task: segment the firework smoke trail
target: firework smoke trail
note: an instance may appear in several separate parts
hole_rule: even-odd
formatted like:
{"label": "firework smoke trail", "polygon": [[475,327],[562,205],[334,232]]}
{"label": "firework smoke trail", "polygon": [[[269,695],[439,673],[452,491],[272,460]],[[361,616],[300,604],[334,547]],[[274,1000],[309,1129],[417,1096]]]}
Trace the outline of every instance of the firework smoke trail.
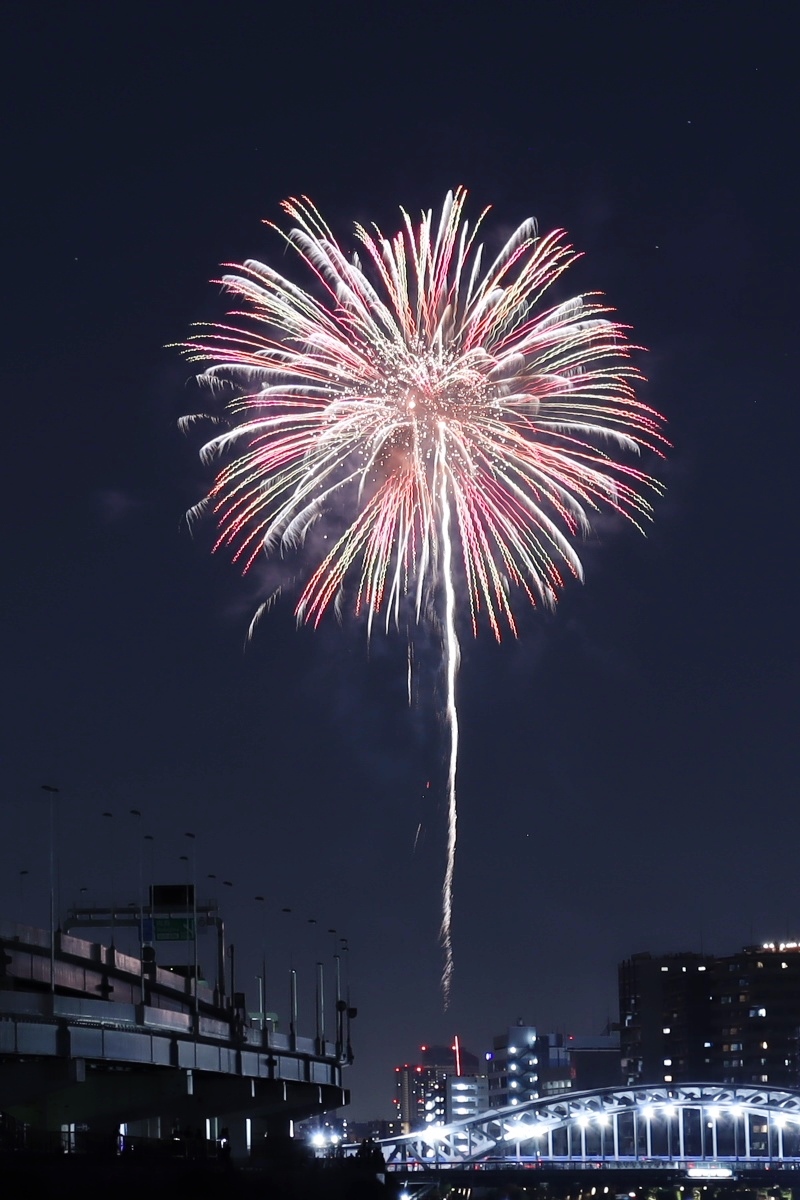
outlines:
{"label": "firework smoke trail", "polygon": [[440,936],[445,956],[445,962],[442,975],[442,988],[445,1008],[449,1005],[454,967],[452,940],[452,906],[457,830],[456,778],[457,772],[459,728],[455,696],[455,687],[460,653],[455,624],[456,603],[452,567],[451,519],[445,453],[445,438],[441,439],[441,466],[440,501],[442,509],[443,581],[445,600],[444,640],[446,668],[446,710],[450,736],[450,745],[447,787],[447,823],[448,829],[446,866],[442,891],[442,916]]}
{"label": "firework smoke trail", "polygon": [[387,239],[377,227],[354,227],[362,255],[347,255],[312,204],[305,198],[283,203],[294,227],[282,236],[311,278],[308,290],[256,260],[232,267],[221,283],[239,301],[228,322],[207,327],[182,347],[191,359],[209,364],[201,376],[214,397],[227,398],[224,413],[209,418],[222,428],[201,450],[203,462],[220,462],[214,485],[190,518],[210,510],[220,527],[215,547],[227,549],[246,572],[260,555],[315,554],[315,528],[324,516],[340,524],[303,586],[296,606],[297,620],[317,625],[331,606],[340,612],[348,595],[370,632],[379,613],[398,626],[405,620],[407,596],[417,623],[434,617],[443,635],[450,748],[448,775],[448,853],[443,895],[444,995],[452,980],[451,920],[456,819],[458,621],[468,611],[473,634],[485,619],[499,641],[503,625],[517,635],[512,598],[553,607],[567,572],[583,578],[575,541],[589,530],[591,512],[609,507],[640,527],[652,510],[641,492],[660,489],[654,480],[613,453],[663,452],[662,418],[637,398],[626,331],[594,293],[544,307],[544,295],[577,257],[561,230],[539,237],[533,220],[524,221],[486,269],[477,235],[486,211],[471,228],[464,216],[465,190],[448,194],[437,221],[429,210],[416,226],[404,211],[398,233]]}

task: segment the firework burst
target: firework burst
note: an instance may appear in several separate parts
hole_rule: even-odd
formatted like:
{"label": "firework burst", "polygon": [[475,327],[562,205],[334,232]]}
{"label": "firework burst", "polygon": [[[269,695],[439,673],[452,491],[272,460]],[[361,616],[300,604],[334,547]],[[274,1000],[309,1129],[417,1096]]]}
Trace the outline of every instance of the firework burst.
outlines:
{"label": "firework burst", "polygon": [[221,283],[238,301],[227,323],[205,327],[183,347],[191,360],[209,363],[200,378],[228,396],[223,428],[200,451],[205,462],[220,461],[213,487],[197,511],[211,508],[220,529],[215,548],[226,548],[246,572],[259,557],[298,548],[321,517],[334,512],[343,526],[308,574],[297,603],[298,620],[315,624],[351,584],[354,612],[400,623],[401,607],[410,599],[417,621],[434,612],[443,638],[450,746],[447,790],[449,825],[441,933],[445,956],[442,987],[449,998],[453,966],[451,932],[456,816],[458,622],[463,608],[474,633],[484,619],[499,640],[504,626],[515,634],[514,602],[554,604],[566,574],[583,577],[575,542],[589,530],[592,512],[608,507],[640,526],[651,510],[644,494],[658,484],[628,460],[644,448],[663,453],[662,419],[638,399],[626,331],[596,293],[547,306],[546,293],[578,256],[560,229],[540,238],[533,219],[523,223],[488,266],[476,237],[487,210],[472,227],[464,217],[465,190],[449,194],[437,218],[430,211],[415,225],[405,211],[395,236],[355,225],[359,251],[349,256],[306,198],[283,203],[293,228],[281,234],[309,274],[304,287],[256,260],[232,267]]}

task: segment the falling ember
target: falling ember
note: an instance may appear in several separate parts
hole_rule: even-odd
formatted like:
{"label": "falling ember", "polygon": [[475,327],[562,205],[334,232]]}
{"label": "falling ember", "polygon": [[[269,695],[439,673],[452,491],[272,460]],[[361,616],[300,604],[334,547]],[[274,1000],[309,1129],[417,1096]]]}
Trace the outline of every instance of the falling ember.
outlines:
{"label": "falling ember", "polygon": [[257,261],[233,267],[221,283],[238,301],[229,323],[207,326],[182,347],[191,360],[210,363],[201,376],[213,393],[228,391],[224,428],[202,448],[203,461],[221,463],[210,493],[191,515],[211,509],[219,527],[218,541],[246,571],[261,554],[279,555],[302,546],[321,517],[333,513],[342,527],[316,559],[296,604],[298,620],[317,626],[326,610],[352,597],[354,612],[400,625],[408,598],[417,622],[433,620],[443,639],[449,745],[447,784],[448,836],[441,930],[445,959],[441,986],[448,1003],[453,972],[452,909],[456,832],[458,626],[468,620],[474,634],[485,619],[499,641],[504,625],[515,634],[514,600],[554,605],[566,572],[583,577],[575,541],[589,530],[591,513],[608,507],[640,526],[652,511],[642,491],[660,491],[657,481],[617,456],[665,449],[661,416],[638,400],[626,333],[596,293],[545,306],[546,292],[578,256],[560,230],[539,238],[534,220],[524,221],[487,269],[477,234],[487,210],[471,228],[463,214],[466,191],[447,195],[437,220],[429,210],[416,226],[404,211],[398,232],[388,239],[375,227],[354,226],[361,252],[348,257],[308,199],[283,203],[294,228],[280,234],[310,274],[308,289]]}

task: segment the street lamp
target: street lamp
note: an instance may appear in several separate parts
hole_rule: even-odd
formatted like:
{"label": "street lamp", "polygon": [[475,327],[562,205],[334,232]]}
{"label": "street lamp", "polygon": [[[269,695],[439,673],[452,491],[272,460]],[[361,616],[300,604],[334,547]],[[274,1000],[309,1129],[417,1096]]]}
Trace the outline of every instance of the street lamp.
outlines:
{"label": "street lamp", "polygon": [[59,788],[49,785],[41,785],[41,789],[47,793],[49,798],[49,894],[50,942],[50,988],[51,996],[55,991],[55,848],[54,844],[55,830],[55,798],[59,793]]}
{"label": "street lamp", "polygon": [[21,869],[19,872],[19,903],[20,923],[24,923],[25,917],[25,890],[24,888],[25,880],[29,873],[29,869]]}
{"label": "street lamp", "polygon": [[[113,950],[115,944],[115,917],[116,913],[114,879],[116,874],[115,869],[115,863],[113,826],[111,824],[109,836],[108,862],[109,870],[110,911],[111,923],[111,945]],[[113,812],[109,811],[103,811],[102,816],[113,822]]]}
{"label": "street lamp", "polygon": [[257,977],[259,981],[259,999],[260,1021],[262,1033],[266,1026],[266,919],[265,896],[257,895],[253,898],[262,905],[261,931],[262,953],[261,976]]}
{"label": "street lamp", "polygon": [[198,963],[197,940],[197,911],[196,888],[196,841],[194,833],[187,831],[184,836],[191,841],[191,853],[192,875],[191,884],[192,906],[193,967],[193,985],[194,1007],[195,1017],[198,1012]]}

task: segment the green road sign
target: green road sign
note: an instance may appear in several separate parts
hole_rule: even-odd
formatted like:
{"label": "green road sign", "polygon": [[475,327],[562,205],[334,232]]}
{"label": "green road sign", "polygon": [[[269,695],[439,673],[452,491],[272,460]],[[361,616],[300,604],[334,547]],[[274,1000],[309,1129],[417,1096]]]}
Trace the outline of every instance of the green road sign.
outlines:
{"label": "green road sign", "polygon": [[194,939],[194,925],[192,916],[182,917],[153,917],[154,936],[156,941],[186,941]]}

